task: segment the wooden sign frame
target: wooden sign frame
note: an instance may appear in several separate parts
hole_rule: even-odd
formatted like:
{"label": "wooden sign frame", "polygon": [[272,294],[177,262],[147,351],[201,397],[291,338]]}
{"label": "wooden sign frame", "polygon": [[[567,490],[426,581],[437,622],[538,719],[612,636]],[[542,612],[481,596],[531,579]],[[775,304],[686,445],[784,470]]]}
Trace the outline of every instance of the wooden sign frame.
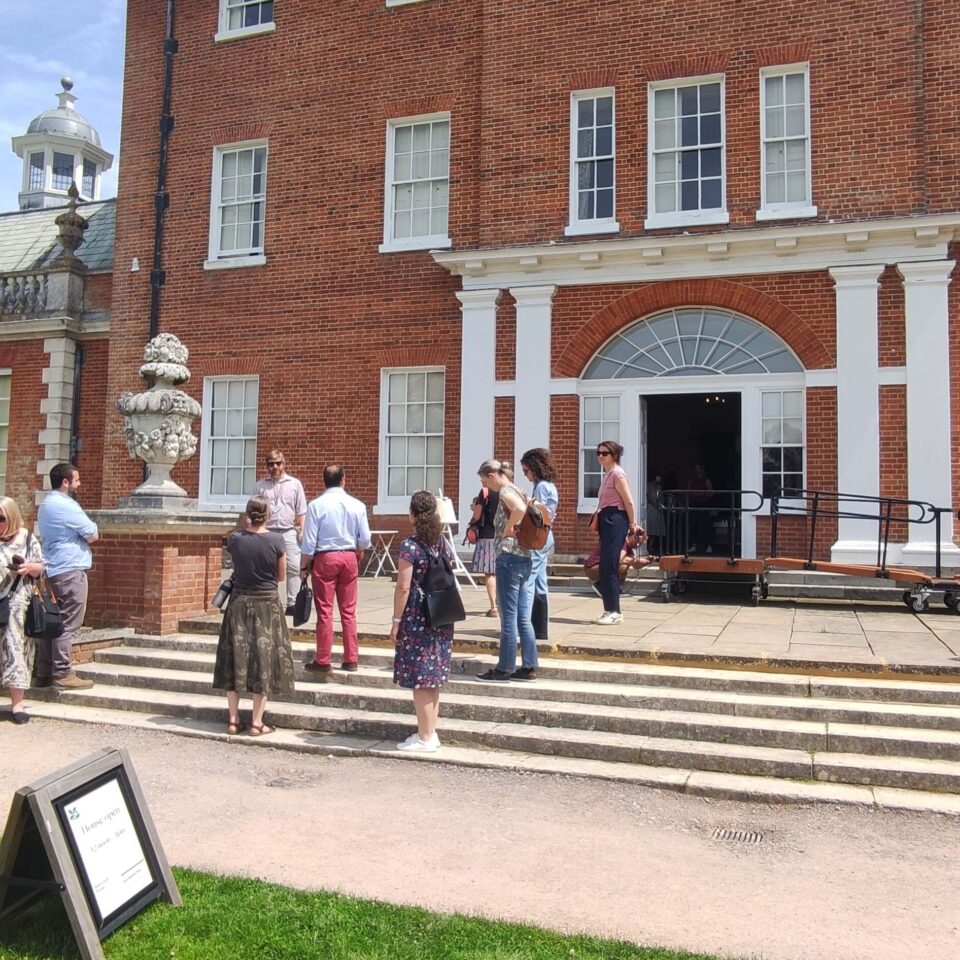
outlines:
{"label": "wooden sign frame", "polygon": [[83,960],[103,960],[100,942],[155,900],[163,899],[175,906],[183,905],[127,750],[103,749],[15,792],[0,847],[0,921],[8,921],[49,892],[60,894]]}

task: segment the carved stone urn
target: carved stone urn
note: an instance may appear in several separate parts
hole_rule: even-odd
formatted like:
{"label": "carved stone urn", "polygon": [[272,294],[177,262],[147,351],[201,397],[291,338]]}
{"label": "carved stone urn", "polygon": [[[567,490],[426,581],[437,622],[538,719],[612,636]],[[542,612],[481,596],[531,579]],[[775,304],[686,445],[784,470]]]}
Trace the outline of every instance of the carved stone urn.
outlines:
{"label": "carved stone urn", "polygon": [[117,402],[117,408],[124,417],[124,433],[131,459],[144,459],[148,468],[147,478],[133,493],[133,497],[169,497],[186,498],[188,493],[170,478],[170,472],[176,464],[191,457],[196,452],[197,440],[191,431],[192,420],[201,415],[201,407],[193,398],[175,387],[190,380],[190,371],[185,365],[190,353],[174,334],[163,333],[149,341],[144,350],[144,362],[139,371],[141,378],[154,378],[154,385],[142,393],[125,392]]}

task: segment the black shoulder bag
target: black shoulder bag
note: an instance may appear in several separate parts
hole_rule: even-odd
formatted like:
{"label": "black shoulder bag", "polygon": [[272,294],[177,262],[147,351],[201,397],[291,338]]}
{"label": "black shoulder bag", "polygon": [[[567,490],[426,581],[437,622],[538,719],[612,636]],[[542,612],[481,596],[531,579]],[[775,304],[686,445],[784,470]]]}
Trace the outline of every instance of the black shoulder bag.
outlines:
{"label": "black shoulder bag", "polygon": [[[56,639],[64,633],[63,617],[59,603],[49,582],[45,577],[41,576],[38,580],[34,580],[31,585],[31,594],[26,612],[25,623],[25,633],[34,638],[48,641]],[[28,533],[27,540],[28,557],[32,535]]]}
{"label": "black shoulder bag", "polygon": [[421,587],[423,597],[424,615],[427,626],[434,628],[448,626],[466,619],[466,615],[458,585],[448,556],[442,544],[438,552],[428,547],[429,556]]}

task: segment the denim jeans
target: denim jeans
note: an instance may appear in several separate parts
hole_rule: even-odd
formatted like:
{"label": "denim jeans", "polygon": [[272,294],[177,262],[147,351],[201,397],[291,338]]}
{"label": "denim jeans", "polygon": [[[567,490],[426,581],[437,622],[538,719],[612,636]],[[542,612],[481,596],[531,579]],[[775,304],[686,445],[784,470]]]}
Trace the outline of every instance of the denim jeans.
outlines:
{"label": "denim jeans", "polygon": [[531,619],[534,589],[531,558],[502,552],[496,559],[497,591],[501,628],[498,670],[511,673],[515,671],[518,635],[521,649],[522,666],[535,669],[538,663],[535,637]]}

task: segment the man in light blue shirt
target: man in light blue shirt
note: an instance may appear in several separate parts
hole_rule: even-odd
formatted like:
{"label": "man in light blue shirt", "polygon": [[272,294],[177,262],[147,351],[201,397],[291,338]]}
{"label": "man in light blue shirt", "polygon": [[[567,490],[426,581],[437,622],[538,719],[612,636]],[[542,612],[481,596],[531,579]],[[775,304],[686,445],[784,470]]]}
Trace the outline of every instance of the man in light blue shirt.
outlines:
{"label": "man in light blue shirt", "polygon": [[93,686],[92,680],[78,678],[72,667],[72,645],[83,624],[87,599],[87,571],[92,565],[91,545],[98,539],[98,528],[77,503],[75,497],[80,487],[80,472],[70,463],[59,463],[50,470],[51,490],[40,505],[37,521],[45,559],[48,579],[59,601],[64,623],[63,635],[51,641],[39,641],[37,657],[37,685],[71,690],[86,689]]}
{"label": "man in light blue shirt", "polygon": [[333,603],[336,596],[342,622],[343,652],[342,670],[351,671],[357,670],[358,650],[356,617],[357,585],[360,562],[364,552],[371,544],[366,508],[362,502],[348,495],[343,488],[343,468],[335,464],[324,469],[325,492],[308,505],[301,551],[300,571],[302,580],[312,573],[312,584],[317,612],[316,655],[304,666],[314,679],[324,682],[328,680],[332,671]]}

